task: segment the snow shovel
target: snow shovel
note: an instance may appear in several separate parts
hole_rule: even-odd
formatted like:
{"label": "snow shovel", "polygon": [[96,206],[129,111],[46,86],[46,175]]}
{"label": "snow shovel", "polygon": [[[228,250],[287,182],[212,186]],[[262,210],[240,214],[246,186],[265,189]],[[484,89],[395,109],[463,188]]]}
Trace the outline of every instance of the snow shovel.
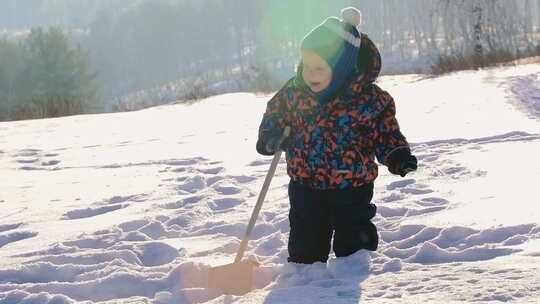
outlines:
{"label": "snow shovel", "polygon": [[[243,295],[252,290],[252,275],[254,268],[259,266],[257,262],[251,261],[241,261],[247,247],[247,243],[258,216],[270,184],[272,178],[274,174],[282,153],[282,149],[277,149],[274,156],[260,192],[250,220],[236,256],[233,263],[215,267],[213,267],[209,270],[208,281],[208,287],[211,288],[221,289],[225,294],[232,295]],[[290,133],[290,127],[286,127],[282,136],[277,145],[278,148],[281,144]]]}

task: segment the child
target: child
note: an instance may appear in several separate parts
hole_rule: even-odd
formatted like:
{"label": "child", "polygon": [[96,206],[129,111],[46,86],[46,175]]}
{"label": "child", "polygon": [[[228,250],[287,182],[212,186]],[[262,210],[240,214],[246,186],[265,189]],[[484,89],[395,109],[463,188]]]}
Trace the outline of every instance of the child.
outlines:
{"label": "child", "polygon": [[[259,129],[257,151],[264,155],[271,155],[279,148],[286,152],[287,172],[290,177],[289,190],[290,209],[289,213],[290,231],[288,246],[289,262],[308,264],[327,261],[333,236],[333,249],[337,257],[348,256],[361,249],[376,250],[378,245],[378,231],[371,221],[376,212],[376,207],[371,201],[373,194],[373,184],[379,171],[375,159],[388,167],[391,173],[403,176],[417,168],[417,159],[411,155],[409,145],[400,131],[395,116],[395,105],[391,96],[374,84],[380,70],[380,54],[366,34],[360,34],[356,28],[360,19],[360,12],[352,7],[342,11],[345,21],[331,16],[305,36],[301,44],[301,61],[296,75],[269,101]],[[291,127],[291,134],[280,147],[275,147],[286,125]]]}

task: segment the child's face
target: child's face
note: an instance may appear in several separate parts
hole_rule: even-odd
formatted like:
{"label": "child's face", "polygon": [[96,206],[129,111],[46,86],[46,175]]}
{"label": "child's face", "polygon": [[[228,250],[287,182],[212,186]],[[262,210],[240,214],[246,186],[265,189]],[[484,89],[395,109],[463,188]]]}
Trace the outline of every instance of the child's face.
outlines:
{"label": "child's face", "polygon": [[302,76],[305,82],[312,91],[316,93],[320,92],[328,87],[331,81],[332,77],[332,70],[328,63],[313,51],[309,50],[302,50],[301,54],[303,66]]}

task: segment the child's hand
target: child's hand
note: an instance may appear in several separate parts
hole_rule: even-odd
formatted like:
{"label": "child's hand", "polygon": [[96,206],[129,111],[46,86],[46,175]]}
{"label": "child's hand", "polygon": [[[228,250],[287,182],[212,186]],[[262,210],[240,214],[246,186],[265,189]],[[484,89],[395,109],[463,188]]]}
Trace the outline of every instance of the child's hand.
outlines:
{"label": "child's hand", "polygon": [[409,159],[402,163],[401,163],[398,174],[402,177],[403,177],[408,173],[416,170],[417,168],[417,158],[413,155],[409,155]]}
{"label": "child's hand", "polygon": [[267,140],[265,148],[267,149],[265,150],[271,153],[274,153],[278,150],[284,151],[289,145],[289,137],[285,137],[282,135],[277,135],[272,137],[271,137]]}
{"label": "child's hand", "polygon": [[290,136],[287,134],[290,134],[290,128],[288,127],[285,129],[289,128],[288,131],[281,132],[263,133],[259,139],[257,143],[257,150],[260,154],[265,155],[272,155],[278,150],[285,151],[290,145]]}
{"label": "child's hand", "polygon": [[405,177],[407,173],[417,170],[417,158],[410,153],[409,149],[400,149],[393,152],[388,158],[387,164],[389,171],[393,174],[400,175],[401,177]]}

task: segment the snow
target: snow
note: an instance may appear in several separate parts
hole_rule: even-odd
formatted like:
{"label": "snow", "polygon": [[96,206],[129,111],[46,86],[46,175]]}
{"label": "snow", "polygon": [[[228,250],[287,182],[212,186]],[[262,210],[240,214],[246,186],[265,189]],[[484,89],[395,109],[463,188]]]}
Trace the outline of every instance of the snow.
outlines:
{"label": "snow", "polygon": [[168,105],[134,112],[0,123],[0,303],[391,303],[483,303],[498,302],[537,303],[540,296],[540,217],[537,194],[540,166],[538,159],[540,144],[540,64],[524,64],[514,67],[461,72],[435,78],[407,75],[381,77],[380,85],[396,99],[398,120],[419,160],[419,170],[403,178],[391,175],[382,167],[373,196],[379,212],[374,219],[382,239],[377,253],[361,251],[345,258],[331,257],[327,264],[299,265],[287,263],[288,213],[287,182],[284,159],[278,166],[245,256],[262,264],[254,273],[253,291],[244,296],[230,296],[206,287],[209,267],[232,263],[271,160],[254,152],[258,125],[269,96],[240,93],[212,97],[192,105]]}

